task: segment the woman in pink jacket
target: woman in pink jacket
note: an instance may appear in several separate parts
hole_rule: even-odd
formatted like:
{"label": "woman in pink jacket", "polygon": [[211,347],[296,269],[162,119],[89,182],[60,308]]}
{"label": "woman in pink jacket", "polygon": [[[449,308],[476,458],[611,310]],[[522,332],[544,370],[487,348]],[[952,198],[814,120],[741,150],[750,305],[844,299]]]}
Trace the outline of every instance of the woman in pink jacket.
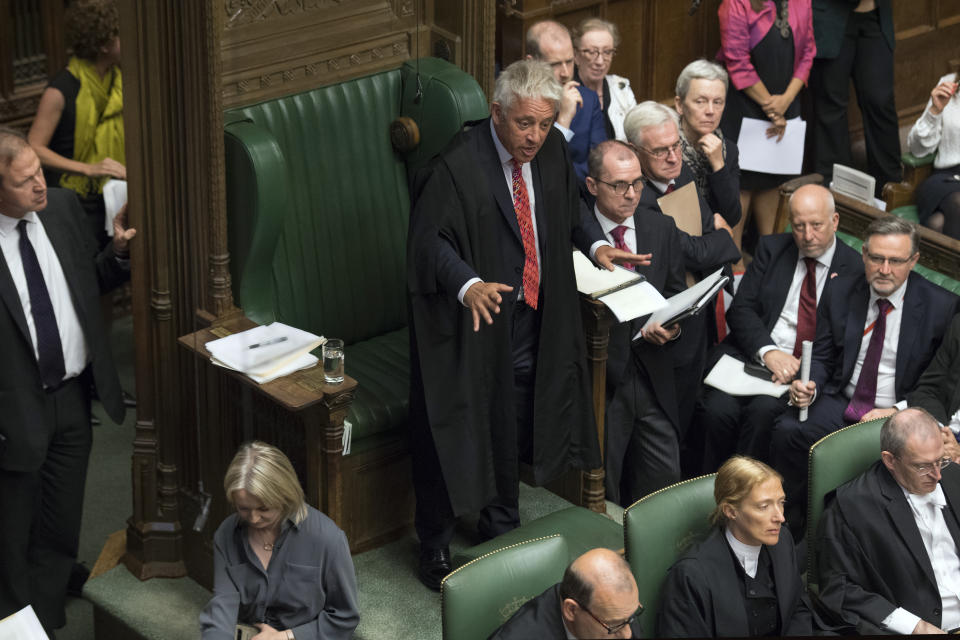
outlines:
{"label": "woman in pink jacket", "polygon": [[[738,140],[742,118],[768,119],[772,123],[768,135],[782,135],[788,120],[799,116],[800,107],[797,95],[807,82],[816,51],[812,23],[811,0],[723,0],[718,11],[721,40],[718,60],[726,66],[734,91],[730,92],[720,127],[728,138]],[[789,176],[741,171],[741,203],[743,212],[739,232],[752,209],[759,235],[772,234],[778,199],[778,188]]]}

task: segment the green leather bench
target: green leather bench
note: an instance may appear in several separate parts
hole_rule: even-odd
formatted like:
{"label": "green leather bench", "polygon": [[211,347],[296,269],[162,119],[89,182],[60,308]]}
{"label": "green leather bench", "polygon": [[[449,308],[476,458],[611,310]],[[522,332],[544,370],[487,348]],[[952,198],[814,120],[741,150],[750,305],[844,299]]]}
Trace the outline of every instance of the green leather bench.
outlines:
{"label": "green leather bench", "polygon": [[[328,509],[334,501],[343,506],[342,526],[355,550],[381,542],[402,530],[412,518],[412,493],[405,439],[408,406],[409,366],[405,271],[409,203],[408,170],[425,162],[451,139],[464,123],[488,116],[487,99],[473,78],[448,62],[430,58],[409,62],[397,69],[231,110],[225,114],[225,144],[229,241],[234,299],[248,317],[260,323],[278,321],[345,342],[345,371],[359,384],[345,417],[352,430],[350,455],[344,457],[336,437],[326,434],[321,457],[339,468],[343,491],[321,489],[320,509]],[[400,115],[412,118],[419,128],[419,145],[402,154],[391,144],[391,126]],[[287,450],[301,474],[313,452]],[[304,443],[291,442],[286,448],[304,449]]]}
{"label": "green leather bench", "polygon": [[[915,271],[932,282],[960,296],[960,282],[949,276],[918,263],[914,268]],[[843,231],[838,231],[837,236],[846,244],[858,252],[861,251],[863,240],[848,233]]]}
{"label": "green leather bench", "polygon": [[443,640],[484,640],[505,622],[524,604],[561,580],[570,560],[566,541],[562,535],[552,535],[516,543],[480,556],[446,576],[441,585],[441,607]]}
{"label": "green leather bench", "polygon": [[713,491],[716,473],[683,481],[648,495],[628,507],[624,514],[624,539],[627,559],[638,585],[640,602],[644,605],[642,627],[646,637],[651,637],[655,630],[655,622],[658,611],[660,588],[670,567],[693,545],[704,539],[710,530],[709,517],[715,506]]}

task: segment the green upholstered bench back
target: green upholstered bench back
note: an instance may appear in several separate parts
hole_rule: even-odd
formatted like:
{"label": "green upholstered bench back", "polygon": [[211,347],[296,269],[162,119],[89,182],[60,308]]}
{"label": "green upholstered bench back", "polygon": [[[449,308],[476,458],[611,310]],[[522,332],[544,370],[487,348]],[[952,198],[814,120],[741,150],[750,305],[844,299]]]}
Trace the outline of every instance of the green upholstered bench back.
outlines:
{"label": "green upholstered bench back", "polygon": [[[960,296],[960,282],[942,273],[933,270],[921,264],[917,264],[913,270],[918,273],[930,281]],[[837,235],[842,241],[855,250],[859,252],[862,247],[863,241],[859,238],[843,231],[838,231]]]}
{"label": "green upholstered bench back", "polygon": [[713,492],[716,473],[677,483],[646,496],[627,508],[624,514],[624,536],[626,556],[638,585],[640,601],[644,606],[643,631],[648,638],[654,633],[661,585],[670,567],[694,544],[705,538],[710,529],[709,516],[715,506]]}
{"label": "green upholstered bench back", "polygon": [[808,544],[807,555],[807,585],[818,585],[817,554],[819,544],[817,530],[824,508],[824,499],[830,492],[863,472],[880,458],[880,430],[885,420],[881,418],[848,426],[824,437],[811,447],[809,459],[808,511],[806,540]]}

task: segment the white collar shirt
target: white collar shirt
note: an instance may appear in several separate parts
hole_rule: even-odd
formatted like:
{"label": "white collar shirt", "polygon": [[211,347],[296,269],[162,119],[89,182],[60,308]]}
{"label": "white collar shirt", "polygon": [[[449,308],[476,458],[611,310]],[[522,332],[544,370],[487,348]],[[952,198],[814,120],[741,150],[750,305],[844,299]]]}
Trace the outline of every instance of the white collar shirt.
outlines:
{"label": "white collar shirt", "polygon": [[[63,352],[65,368],[64,380],[78,375],[85,369],[88,359],[88,351],[83,332],[59,258],[46,233],[43,223],[36,212],[29,212],[22,217],[27,221],[26,232],[36,254],[53,307]],[[20,234],[17,226],[21,219],[0,214],[0,246],[10,274],[17,291],[30,335],[35,357],[38,357],[36,327],[34,321],[27,283],[19,248]]]}
{"label": "white collar shirt", "polygon": [[599,208],[595,204],[594,213],[607,239],[611,245],[616,246],[615,238],[612,234],[612,230],[621,225],[627,228],[622,238],[631,253],[636,253],[636,231],[634,218],[632,215],[620,224],[610,219],[600,212]]}
{"label": "white collar shirt", "polygon": [[[877,371],[877,385],[874,406],[880,408],[893,407],[897,402],[895,386],[896,362],[904,299],[908,284],[907,280],[886,299],[892,304],[892,310],[887,314],[882,354]],[[851,378],[845,389],[846,398],[852,398],[855,390],[866,355],[875,321],[880,313],[876,302],[879,298],[871,288],[862,340]]]}
{"label": "white collar shirt", "polygon": [[763,545],[748,545],[738,540],[732,533],[729,528],[725,528],[725,537],[729,545],[744,571],[748,575],[752,578],[756,577],[758,567],[759,555]]}

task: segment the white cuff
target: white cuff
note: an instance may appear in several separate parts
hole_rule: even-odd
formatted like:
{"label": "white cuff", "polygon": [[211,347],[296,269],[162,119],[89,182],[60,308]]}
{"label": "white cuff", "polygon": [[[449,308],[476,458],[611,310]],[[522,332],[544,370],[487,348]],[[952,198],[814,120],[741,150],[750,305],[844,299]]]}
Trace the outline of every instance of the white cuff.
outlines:
{"label": "white cuff", "polygon": [[901,411],[909,407],[906,399],[904,399],[896,403],[892,408],[894,408],[898,411]]}
{"label": "white cuff", "polygon": [[590,258],[596,263],[596,253],[599,247],[604,246],[613,246],[606,240],[599,240],[591,245],[589,252],[590,252]]}
{"label": "white cuff", "polygon": [[772,344],[760,348],[757,353],[760,363],[765,365],[763,358],[765,354],[769,352],[774,350],[778,350],[778,346]]}
{"label": "white cuff", "polygon": [[555,121],[554,125],[562,134],[567,142],[569,143],[574,136],[574,132],[570,129],[561,125]]}
{"label": "white cuff", "polygon": [[885,629],[901,635],[910,635],[913,631],[920,620],[920,618],[901,607],[896,609],[881,622],[881,626]]}
{"label": "white cuff", "polygon": [[461,304],[464,304],[464,296],[468,289],[474,284],[478,282],[483,282],[480,278],[476,277],[468,280],[460,289],[457,297]]}

